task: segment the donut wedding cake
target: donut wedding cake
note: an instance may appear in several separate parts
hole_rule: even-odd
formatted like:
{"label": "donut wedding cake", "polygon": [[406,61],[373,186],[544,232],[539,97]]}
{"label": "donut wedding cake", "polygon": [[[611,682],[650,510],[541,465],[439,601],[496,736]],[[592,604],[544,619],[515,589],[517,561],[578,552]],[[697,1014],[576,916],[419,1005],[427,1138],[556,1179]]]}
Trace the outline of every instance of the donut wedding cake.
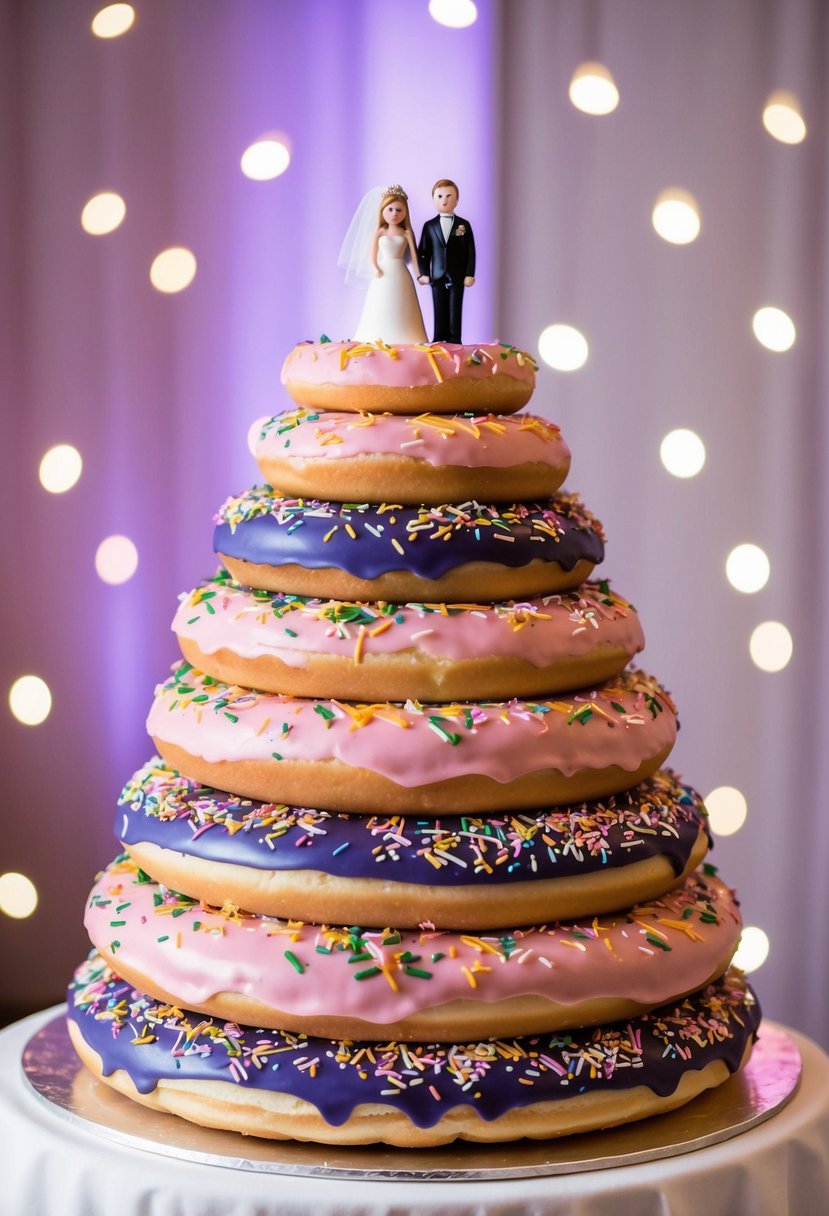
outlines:
{"label": "donut wedding cake", "polygon": [[603,528],[575,494],[562,491],[571,457],[557,427],[525,410],[537,370],[531,356],[505,344],[330,342],[301,343],[286,358],[282,379],[293,401],[260,429],[255,456],[265,482],[227,500],[218,511],[214,544],[224,569],[182,597],[173,624],[182,656],[156,690],[147,725],[157,753],[126,783],[115,821],[122,852],[95,881],[85,912],[93,953],[75,972],[68,999],[69,1030],[78,1055],[93,1073],[130,1098],[198,1123],[260,1136],[342,1144],[440,1145],[454,1140],[503,1141],[610,1127],[674,1108],[726,1080],[748,1060],[761,1016],[755,997],[730,962],[741,932],[737,901],[705,859],[710,841],[702,799],[666,766],[678,725],[674,703],[654,677],[630,664],[645,644],[637,612],[594,568],[604,559]]}

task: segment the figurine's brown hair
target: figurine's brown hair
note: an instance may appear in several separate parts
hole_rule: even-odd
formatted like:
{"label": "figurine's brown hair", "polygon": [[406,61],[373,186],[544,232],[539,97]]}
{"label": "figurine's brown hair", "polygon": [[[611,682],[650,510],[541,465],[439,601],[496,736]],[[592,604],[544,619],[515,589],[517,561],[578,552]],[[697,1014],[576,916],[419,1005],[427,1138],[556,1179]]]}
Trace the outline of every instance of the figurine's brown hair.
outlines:
{"label": "figurine's brown hair", "polygon": [[436,181],[432,189],[432,196],[438,188],[453,188],[459,200],[459,189],[456,183],[450,179],[441,179]]}

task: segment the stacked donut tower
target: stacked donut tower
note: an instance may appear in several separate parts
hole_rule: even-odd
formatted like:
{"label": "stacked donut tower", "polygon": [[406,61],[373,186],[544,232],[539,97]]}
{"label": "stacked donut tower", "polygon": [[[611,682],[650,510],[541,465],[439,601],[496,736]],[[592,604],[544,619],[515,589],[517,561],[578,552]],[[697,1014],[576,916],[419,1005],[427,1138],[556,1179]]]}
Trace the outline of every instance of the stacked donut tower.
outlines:
{"label": "stacked donut tower", "polygon": [[115,826],[125,852],[97,879],[85,919],[94,949],[69,988],[69,1027],[77,1052],[92,1071],[133,1099],[200,1123],[262,1136],[345,1144],[439,1145],[456,1139],[503,1141],[607,1127],[677,1107],[742,1067],[760,1022],[756,999],[729,963],[741,932],[736,900],[704,858],[710,842],[701,798],[665,767],[677,729],[675,705],[652,677],[627,666],[644,644],[637,612],[602,580],[587,581],[604,553],[602,527],[574,495],[560,491],[571,457],[557,427],[522,410],[534,389],[534,360],[512,346],[301,343],[286,359],[282,380],[296,405],[262,425],[255,456],[266,481],[221,506],[214,538],[224,570],[183,597],[173,625],[184,657],[157,690],[147,725],[159,753],[125,786]]}

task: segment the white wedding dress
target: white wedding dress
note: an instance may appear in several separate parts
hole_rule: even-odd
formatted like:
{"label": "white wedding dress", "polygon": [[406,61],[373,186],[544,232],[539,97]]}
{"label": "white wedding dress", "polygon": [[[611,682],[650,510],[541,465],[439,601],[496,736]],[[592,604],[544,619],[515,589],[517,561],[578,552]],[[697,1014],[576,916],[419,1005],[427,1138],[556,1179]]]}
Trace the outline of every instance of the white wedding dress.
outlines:
{"label": "white wedding dress", "polygon": [[427,338],[414,281],[404,260],[407,244],[405,236],[381,235],[378,244],[378,263],[383,273],[370,281],[357,327],[353,335],[354,340],[371,342],[380,340],[388,344],[413,343],[426,343]]}

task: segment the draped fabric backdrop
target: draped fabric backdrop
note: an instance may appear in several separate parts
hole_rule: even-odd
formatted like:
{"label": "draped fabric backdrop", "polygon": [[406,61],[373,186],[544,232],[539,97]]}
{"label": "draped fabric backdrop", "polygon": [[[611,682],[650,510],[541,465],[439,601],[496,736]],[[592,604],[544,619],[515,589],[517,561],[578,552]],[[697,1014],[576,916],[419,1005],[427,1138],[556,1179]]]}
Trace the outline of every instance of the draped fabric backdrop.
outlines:
{"label": "draped fabric backdrop", "polygon": [[[416,227],[430,214],[430,184],[446,174],[461,184],[460,212],[474,223],[481,266],[464,315],[467,340],[499,338],[533,349],[544,325],[563,320],[586,333],[591,358],[573,374],[542,369],[533,407],[559,423],[575,454],[570,482],[607,525],[606,574],[640,609],[648,642],[645,663],[676,695],[683,724],[674,764],[702,791],[734,784],[748,797],[747,825],[717,845],[713,859],[741,894],[746,920],[769,933],[771,956],[754,978],[767,1012],[829,1043],[829,980],[822,935],[829,916],[829,824],[821,795],[829,777],[822,711],[828,645],[819,614],[825,588],[827,325],[827,89],[829,9],[821,0],[604,0],[478,0],[478,22],[464,31],[435,25],[421,0],[392,5],[373,0],[138,0],[135,29],[108,43],[89,34],[93,6],[66,0],[0,0],[0,340],[5,570],[0,690],[28,671],[50,684],[54,708],[41,727],[23,727],[2,709],[4,798],[0,813],[0,871],[22,871],[36,883],[41,903],[28,920],[0,917],[0,1005],[24,1009],[56,1000],[86,944],[80,921],[92,874],[111,857],[115,796],[150,750],[142,727],[154,686],[176,654],[169,628],[176,596],[212,569],[211,517],[220,500],[255,479],[245,437],[251,421],[285,405],[278,374],[283,355],[300,338],[348,334],[360,298],[342,286],[335,259],[348,219],[367,186],[401,181],[409,192]],[[677,184],[700,201],[702,235],[686,248],[661,242],[649,222],[657,193]],[[568,78],[583,59],[607,62],[621,90],[619,110],[602,119],[577,112],[567,99]],[[810,133],[798,148],[773,142],[759,122],[765,97],[780,86],[799,94]],[[704,472],[687,482],[668,476],[658,459],[661,436],[678,425],[696,429],[708,447]],[[239,172],[239,156],[255,138],[277,129],[290,139],[293,163],[280,179],[253,183]],[[748,634],[763,619],[781,619],[794,634],[794,659],[782,673],[764,674],[749,661]],[[724,557],[741,540],[759,543],[771,557],[771,580],[757,596],[740,595],[725,582]],[[56,442],[72,442],[84,456],[83,478],[67,495],[47,495],[36,479],[39,457]],[[199,268],[189,289],[166,297],[150,287],[148,265],[169,245],[192,248]],[[98,542],[120,532],[137,544],[138,573],[121,587],[102,584],[93,567]],[[754,341],[750,317],[764,303],[785,308],[799,327],[794,349],[775,355]],[[110,188],[126,198],[126,221],[104,238],[84,234],[78,219],[88,197]]]}

